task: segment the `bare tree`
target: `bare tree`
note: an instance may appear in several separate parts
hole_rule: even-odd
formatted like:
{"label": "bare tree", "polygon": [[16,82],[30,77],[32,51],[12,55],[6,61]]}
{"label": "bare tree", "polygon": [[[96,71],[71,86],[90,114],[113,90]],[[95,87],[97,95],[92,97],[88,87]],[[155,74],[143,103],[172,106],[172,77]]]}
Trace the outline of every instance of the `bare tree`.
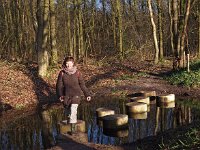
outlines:
{"label": "bare tree", "polygon": [[158,9],[158,29],[159,35],[158,33],[159,37],[159,59],[161,59],[162,61],[163,57],[163,33],[162,18],[162,9],[161,0],[157,0],[157,3],[158,7],[157,5]]}
{"label": "bare tree", "polygon": [[122,22],[122,16],[121,5],[120,0],[117,0],[116,3],[117,18],[118,20],[118,33],[119,45],[118,43],[119,47],[118,50],[119,48],[120,57],[121,61],[124,57],[123,44],[123,37]]}
{"label": "bare tree", "polygon": [[42,77],[46,76],[48,67],[49,65],[49,61],[48,52],[46,46],[47,46],[48,28],[48,23],[49,5],[49,1],[47,0],[37,0],[37,9],[38,7],[37,16],[38,26],[37,31],[37,35],[36,39],[38,58],[38,75]]}
{"label": "bare tree", "polygon": [[200,59],[200,4],[198,4],[198,12],[197,10],[198,16],[198,27],[199,31],[198,36],[199,37],[198,40],[198,56]]}
{"label": "bare tree", "polygon": [[159,50],[157,36],[157,31],[155,23],[153,17],[153,12],[151,4],[151,0],[148,0],[148,4],[150,16],[152,26],[153,30],[153,36],[154,40],[155,52],[154,62],[157,64],[158,63],[159,55]]}
{"label": "bare tree", "polygon": [[55,10],[55,1],[53,0],[49,0],[49,4],[50,16],[50,35],[51,51],[51,64],[57,64],[58,58],[56,43],[56,25]]}

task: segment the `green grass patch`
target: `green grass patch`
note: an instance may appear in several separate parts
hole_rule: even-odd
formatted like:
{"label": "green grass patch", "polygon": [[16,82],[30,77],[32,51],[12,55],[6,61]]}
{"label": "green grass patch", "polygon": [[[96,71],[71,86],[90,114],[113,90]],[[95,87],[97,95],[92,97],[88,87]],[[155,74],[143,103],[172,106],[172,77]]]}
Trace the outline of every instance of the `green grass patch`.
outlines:
{"label": "green grass patch", "polygon": [[165,79],[169,81],[171,84],[176,85],[181,85],[189,87],[200,87],[200,60],[199,60],[197,61],[196,61],[192,63],[191,62],[190,68],[191,68],[190,72],[188,72],[185,70],[181,70],[172,72],[170,75],[165,76]]}

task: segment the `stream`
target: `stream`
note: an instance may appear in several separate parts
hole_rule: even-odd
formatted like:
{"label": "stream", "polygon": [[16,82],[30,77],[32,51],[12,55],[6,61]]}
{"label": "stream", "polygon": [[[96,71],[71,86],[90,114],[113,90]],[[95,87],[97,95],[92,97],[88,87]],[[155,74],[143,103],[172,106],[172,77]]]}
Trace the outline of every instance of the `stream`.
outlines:
{"label": "stream", "polygon": [[[96,109],[102,107],[103,107],[115,110],[115,114],[126,114],[126,109],[125,105],[127,101],[127,98],[98,97],[99,98],[94,98],[93,102],[89,103],[84,102],[79,106],[78,111],[78,119],[86,121],[86,128],[87,140],[94,143],[110,145],[118,145],[127,143],[131,143],[149,136],[155,136],[159,133],[167,130],[172,129],[176,130],[177,127],[188,125],[195,121],[199,121],[200,117],[200,109],[192,105],[188,105],[177,99],[176,101],[175,107],[167,108],[160,108],[155,104],[151,104],[148,111],[147,116],[142,119],[137,119],[129,118],[128,123],[128,127],[129,128],[113,132],[103,132],[103,129],[101,125],[100,126],[96,117]],[[52,146],[56,144],[58,139],[57,138],[60,133],[59,127],[58,123],[66,118],[62,107],[53,107],[48,109],[30,116],[15,120],[8,124],[0,123],[0,150],[10,149],[10,150],[33,149],[45,149]]]}

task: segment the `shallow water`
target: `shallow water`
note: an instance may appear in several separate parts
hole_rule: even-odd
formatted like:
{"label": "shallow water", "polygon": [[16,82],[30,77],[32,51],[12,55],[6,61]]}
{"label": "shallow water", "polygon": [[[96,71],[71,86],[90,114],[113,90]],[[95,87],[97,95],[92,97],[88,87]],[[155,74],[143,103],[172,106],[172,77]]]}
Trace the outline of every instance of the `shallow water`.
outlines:
{"label": "shallow water", "polygon": [[[146,119],[137,119],[129,118],[128,123],[128,127],[122,130],[111,132],[106,132],[98,122],[98,120],[96,117],[96,108],[103,107],[115,110],[115,114],[126,114],[126,110],[125,106],[126,100],[123,99],[107,97],[107,98],[97,98],[91,103],[83,103],[79,106],[78,113],[78,118],[82,120],[86,121],[86,125],[88,138],[88,141],[96,143],[103,144],[119,145],[125,143],[130,143],[148,136],[156,135],[157,133],[162,132],[169,129],[175,129],[176,127],[189,124],[200,119],[200,110],[194,106],[181,103],[176,99],[176,106],[173,108],[162,108],[158,107],[154,104],[150,105],[149,110],[147,114]],[[59,128],[58,123],[65,118],[64,113],[62,108],[51,108],[40,113],[17,120],[12,122],[7,125],[1,123],[0,128],[0,149],[4,150],[7,149],[15,150],[18,149],[44,149],[48,148],[57,143],[57,137],[59,134]]]}

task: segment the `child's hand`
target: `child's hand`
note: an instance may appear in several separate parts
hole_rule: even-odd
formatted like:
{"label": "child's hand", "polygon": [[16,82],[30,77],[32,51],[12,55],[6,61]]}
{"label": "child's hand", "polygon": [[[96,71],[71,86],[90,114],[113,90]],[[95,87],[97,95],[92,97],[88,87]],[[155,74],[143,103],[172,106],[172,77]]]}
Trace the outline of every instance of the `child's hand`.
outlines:
{"label": "child's hand", "polygon": [[64,101],[64,96],[62,96],[58,99],[62,102]]}
{"label": "child's hand", "polygon": [[86,99],[88,102],[91,101],[91,96],[88,96]]}

